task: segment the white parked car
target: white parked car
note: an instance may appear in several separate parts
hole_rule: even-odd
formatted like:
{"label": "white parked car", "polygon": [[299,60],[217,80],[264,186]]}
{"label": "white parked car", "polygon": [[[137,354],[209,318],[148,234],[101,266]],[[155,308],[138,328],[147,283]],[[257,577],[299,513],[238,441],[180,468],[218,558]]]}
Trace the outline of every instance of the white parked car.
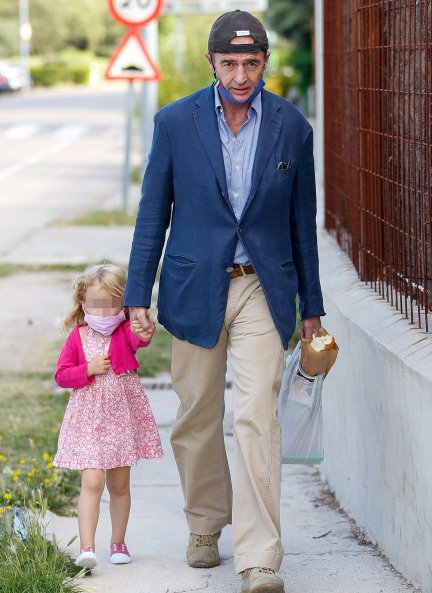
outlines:
{"label": "white parked car", "polygon": [[0,91],[17,91],[27,86],[28,86],[28,74],[25,68],[20,65],[4,62],[0,62]]}

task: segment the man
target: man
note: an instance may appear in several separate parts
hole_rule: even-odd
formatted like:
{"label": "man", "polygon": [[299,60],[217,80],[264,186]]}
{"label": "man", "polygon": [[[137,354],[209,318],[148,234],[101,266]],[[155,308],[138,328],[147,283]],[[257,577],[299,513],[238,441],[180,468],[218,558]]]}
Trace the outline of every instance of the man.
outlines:
{"label": "man", "polygon": [[[262,24],[247,12],[236,10],[220,16],[211,27],[206,58],[217,83],[165,107],[156,115],[153,143],[145,176],[131,254],[126,299],[132,320],[138,319],[144,329],[154,329],[148,314],[152,289],[163,247],[167,226],[171,227],[162,266],[158,300],[158,318],[173,336],[172,361],[172,382],[181,402],[171,439],[186,502],[185,511],[190,530],[187,558],[191,567],[212,567],[220,563],[217,544],[222,528],[232,521],[235,568],[242,576],[243,593],[283,593],[284,583],[277,573],[284,555],[280,539],[280,428],[277,417],[277,399],[283,367],[283,353],[295,328],[296,314],[295,299],[298,292],[304,336],[309,337],[320,327],[320,315],[324,315],[318,269],[315,190],[311,126],[292,104],[263,90],[262,76],[269,60],[268,39]],[[232,360],[236,482],[233,496],[223,437],[224,391],[228,347]]]}

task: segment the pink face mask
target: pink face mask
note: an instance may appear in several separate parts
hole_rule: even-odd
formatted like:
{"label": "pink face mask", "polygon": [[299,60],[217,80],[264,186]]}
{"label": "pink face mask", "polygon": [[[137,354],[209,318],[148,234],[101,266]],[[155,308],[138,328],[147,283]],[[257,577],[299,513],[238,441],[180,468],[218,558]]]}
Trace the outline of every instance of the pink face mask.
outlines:
{"label": "pink face mask", "polygon": [[126,318],[123,308],[116,316],[100,316],[92,315],[84,310],[84,321],[94,330],[100,333],[105,336],[111,335],[117,328]]}

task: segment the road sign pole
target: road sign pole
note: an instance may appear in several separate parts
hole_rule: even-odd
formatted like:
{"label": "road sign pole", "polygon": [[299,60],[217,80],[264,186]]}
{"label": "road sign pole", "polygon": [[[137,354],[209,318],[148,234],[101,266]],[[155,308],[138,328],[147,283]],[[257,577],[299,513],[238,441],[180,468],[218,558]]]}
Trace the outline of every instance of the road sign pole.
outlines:
{"label": "road sign pole", "polygon": [[175,72],[181,76],[182,72],[184,60],[184,41],[183,20],[183,16],[180,11],[180,5],[179,0],[176,0],[176,7],[174,29],[176,50],[175,55]]}
{"label": "road sign pole", "polygon": [[[158,32],[157,19],[163,7],[163,0],[108,0],[109,9],[113,17],[129,30],[122,40],[108,63],[105,73],[105,78],[109,80],[128,80],[129,84],[127,93],[126,136],[123,182],[123,209],[126,213],[128,208],[131,168],[130,164],[131,154],[134,103],[133,80],[144,80],[148,83],[143,85],[141,101],[141,126],[143,161],[143,169],[147,161],[150,149],[153,125],[153,117],[157,108],[158,88],[157,81],[160,77],[160,72],[153,59],[157,60]],[[144,37],[150,50],[150,54],[143,39]],[[140,31],[141,27],[145,27],[144,31]]]}
{"label": "road sign pole", "polygon": [[123,191],[122,207],[125,214],[128,210],[129,196],[130,178],[131,174],[130,159],[132,141],[133,121],[134,96],[133,87],[133,80],[128,81],[128,88],[126,98],[126,134],[125,151],[124,168]]}
{"label": "road sign pole", "polygon": [[20,32],[20,54],[23,66],[26,70],[27,74],[26,88],[30,86],[30,70],[29,65],[30,45],[30,41],[32,34],[31,26],[29,20],[29,11],[28,0],[19,0],[19,10]]}
{"label": "road sign pole", "polygon": [[[141,129],[142,157],[143,171],[145,170],[151,145],[153,130],[153,118],[157,110],[158,100],[158,81],[145,81],[142,83],[141,100]],[[153,56],[156,63],[158,56],[158,22],[154,20],[147,24],[147,26],[141,29],[142,36],[146,44],[149,49],[149,53]]]}

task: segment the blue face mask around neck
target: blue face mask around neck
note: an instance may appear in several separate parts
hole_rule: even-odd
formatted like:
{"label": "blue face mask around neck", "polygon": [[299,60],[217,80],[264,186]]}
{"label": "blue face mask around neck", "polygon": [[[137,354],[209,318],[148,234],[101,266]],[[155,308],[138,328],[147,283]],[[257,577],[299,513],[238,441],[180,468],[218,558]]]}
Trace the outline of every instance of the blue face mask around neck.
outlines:
{"label": "blue face mask around neck", "polygon": [[234,104],[239,105],[243,105],[252,102],[255,97],[261,92],[265,84],[265,82],[261,79],[257,86],[253,92],[246,100],[242,101],[237,101],[222,84],[220,80],[216,78],[215,83],[214,83],[216,87],[220,93],[225,99]]}

